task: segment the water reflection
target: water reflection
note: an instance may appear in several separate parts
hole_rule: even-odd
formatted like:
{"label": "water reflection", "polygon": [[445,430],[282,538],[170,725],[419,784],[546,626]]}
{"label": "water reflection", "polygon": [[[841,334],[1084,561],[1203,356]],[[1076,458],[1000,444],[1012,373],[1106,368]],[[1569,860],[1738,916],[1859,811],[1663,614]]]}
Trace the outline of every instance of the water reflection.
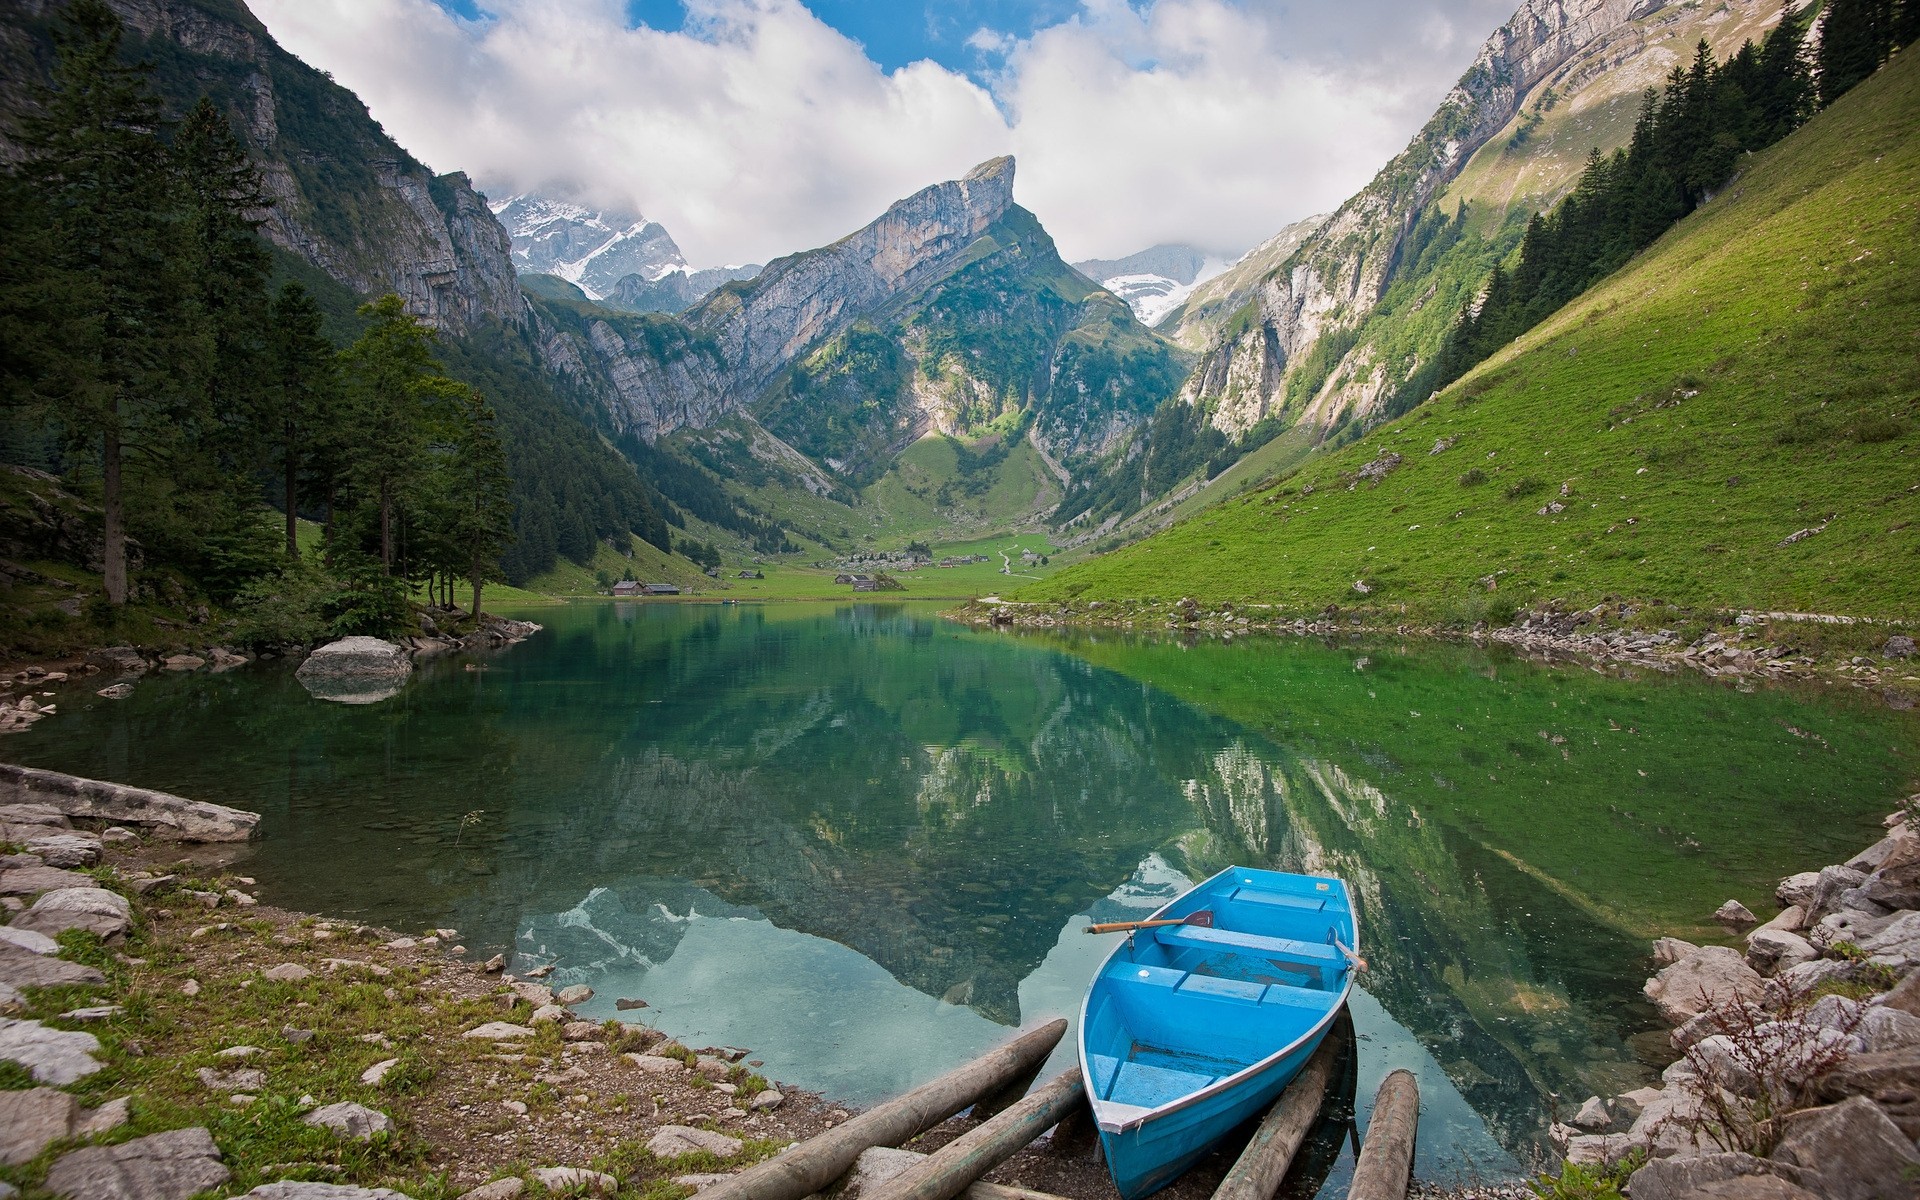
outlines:
{"label": "water reflection", "polygon": [[[590,605],[543,613],[547,630],[479,672],[432,662],[384,704],[351,708],[310,698],[283,668],[150,680],[118,704],[63,696],[62,714],[12,743],[25,761],[261,810],[268,835],[248,867],[272,901],[411,928],[453,924],[476,950],[511,946],[521,964],[557,962],[556,978],[594,986],[593,1016],[612,1016],[620,996],[645,998],[643,1016],[693,1043],[750,1046],[774,1077],[862,1102],[897,1092],[1004,1038],[1008,1026],[1074,1013],[1106,944],[1078,927],[1142,913],[1229,862],[1339,873],[1355,886],[1372,971],[1357,1013],[1362,1102],[1391,1065],[1415,1068],[1427,1099],[1419,1169],[1431,1177],[1513,1165],[1540,1144],[1547,1098],[1622,1090],[1652,1077],[1630,1039],[1652,1020],[1635,988],[1644,952],[1636,914],[1665,918],[1678,905],[1661,876],[1622,869],[1612,907],[1567,883],[1580,862],[1642,852],[1652,801],[1624,791],[1617,823],[1542,807],[1494,779],[1473,797],[1509,808],[1447,807],[1471,764],[1562,800],[1607,772],[1469,724],[1473,712],[1549,729],[1559,702],[1586,704],[1556,675],[1503,666],[1491,677],[1445,652],[1379,659],[1360,676],[1348,651],[1303,645],[1229,659],[1170,643],[1052,642],[971,632],[906,606],[720,608]],[[1727,766],[1819,787],[1826,830],[1843,838],[1897,785],[1887,726],[1813,703],[1588,681],[1608,705],[1628,705],[1638,761],[1656,769],[1683,755],[1698,778],[1735,778]],[[1685,836],[1706,842],[1756,841],[1792,814],[1756,814],[1741,794],[1711,793]],[[1802,764],[1781,724],[1854,749],[1844,760]],[[1743,843],[1731,869],[1758,886],[1777,865]]]}

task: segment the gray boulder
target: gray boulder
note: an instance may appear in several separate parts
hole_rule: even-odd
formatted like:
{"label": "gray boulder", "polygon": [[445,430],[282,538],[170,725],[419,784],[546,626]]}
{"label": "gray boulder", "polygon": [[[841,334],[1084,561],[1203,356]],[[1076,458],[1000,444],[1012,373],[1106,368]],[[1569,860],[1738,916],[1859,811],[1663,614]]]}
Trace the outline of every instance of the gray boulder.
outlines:
{"label": "gray boulder", "polygon": [[1866,881],[1866,873],[1837,865],[1823,868],[1820,872],[1810,900],[1805,906],[1813,917],[1822,917],[1841,908],[1840,899],[1843,893],[1858,887]]}
{"label": "gray boulder", "polygon": [[257,814],[160,792],[10,764],[0,764],[0,801],[31,802],[51,808],[64,815],[141,826],[148,835],[161,839],[195,842],[239,842],[254,837],[260,818]]}
{"label": "gray boulder", "polygon": [[95,882],[91,877],[80,873],[42,865],[19,865],[0,870],[0,895],[27,896],[61,888],[94,886]]}
{"label": "gray boulder", "polygon": [[591,1196],[607,1198],[614,1196],[618,1189],[618,1181],[611,1175],[582,1168],[553,1166],[532,1169],[529,1173],[532,1179],[554,1195],[581,1190]]}
{"label": "gray boulder", "polygon": [[391,1118],[381,1112],[353,1102],[340,1102],[317,1109],[303,1118],[304,1123],[314,1127],[330,1129],[340,1136],[366,1141],[377,1135],[390,1132],[395,1126]]}
{"label": "gray boulder", "polygon": [[1916,643],[1914,638],[1904,635],[1893,635],[1886,640],[1881,649],[1882,656],[1889,659],[1902,659],[1912,657],[1916,652]]}
{"label": "gray boulder", "polygon": [[1855,1031],[1867,1052],[1880,1052],[1920,1045],[1920,1018],[1898,1009],[1884,1006],[1870,1006],[1866,1010]]}
{"label": "gray boulder", "polygon": [[1706,1184],[1685,1193],[1681,1200],[1827,1200],[1813,1192],[1775,1176],[1748,1176]]}
{"label": "gray boulder", "polygon": [[91,1056],[101,1049],[98,1040],[89,1033],[49,1029],[36,1020],[0,1019],[0,1059],[13,1062],[25,1068],[37,1082],[61,1086],[71,1084],[102,1069],[102,1064]]}
{"label": "gray boulder", "polygon": [[1800,1170],[1791,1165],[1737,1152],[1722,1152],[1685,1157],[1654,1159],[1635,1171],[1630,1178],[1629,1190],[1634,1200],[1678,1200],[1704,1185],[1757,1176],[1776,1176],[1796,1184],[1800,1183]]}
{"label": "gray boulder", "polygon": [[209,1132],[202,1126],[151,1135],[110,1147],[89,1147],[71,1152],[55,1161],[47,1176],[46,1191],[75,1200],[185,1200],[194,1194],[224,1183],[231,1177]]}
{"label": "gray boulder", "polygon": [[1805,939],[1794,933],[1778,930],[1757,930],[1748,943],[1747,961],[1762,977],[1770,977],[1783,968],[1789,968],[1819,957],[1819,952]]}
{"label": "gray boulder", "polygon": [[1805,911],[1811,909],[1820,881],[1820,873],[1809,871],[1789,876],[1777,886],[1776,895],[1783,907],[1799,906]]}
{"label": "gray boulder", "polygon": [[25,845],[28,852],[40,857],[46,866],[65,868],[92,866],[99,862],[103,852],[100,840],[89,835],[66,832],[26,840]]}
{"label": "gray boulder", "polygon": [[111,1102],[95,1110],[84,1109],[71,1094],[52,1088],[43,1087],[20,1091],[0,1091],[0,1163],[16,1165],[30,1161],[49,1145],[58,1140],[108,1131],[126,1122],[128,1102],[124,1099]]}
{"label": "gray boulder", "polygon": [[23,950],[36,955],[52,955],[58,951],[58,942],[36,931],[4,925],[0,925],[0,943],[17,950]]}
{"label": "gray boulder", "polygon": [[245,1195],[260,1200],[412,1200],[403,1193],[391,1189],[313,1182],[283,1180],[257,1186]]}
{"label": "gray boulder", "polygon": [[96,968],[58,958],[50,953],[39,952],[19,943],[29,936],[47,937],[37,931],[9,925],[9,938],[0,941],[0,982],[15,988],[64,986],[78,984],[101,984],[105,982],[105,975]]}
{"label": "gray boulder", "polygon": [[39,931],[53,937],[69,929],[81,929],[111,940],[121,937],[133,926],[130,902],[123,896],[98,886],[61,888],[42,894],[29,909],[13,918],[13,926]]}
{"label": "gray boulder", "polygon": [[314,650],[295,673],[302,678],[367,678],[404,679],[413,669],[403,647],[374,637],[354,636],[339,639]]}
{"label": "gray boulder", "polygon": [[1669,937],[1662,937],[1654,940],[1653,944],[1652,955],[1657,965],[1666,966],[1677,962],[1698,950],[1698,946],[1680,939]]}
{"label": "gray boulder", "polygon": [[1709,946],[1701,948],[1665,968],[1645,984],[1644,993],[1670,1025],[1679,1026],[1707,1009],[1740,1001],[1757,1003],[1764,997],[1764,982],[1738,952],[1728,947]]}
{"label": "gray boulder", "polygon": [[1728,899],[1713,914],[1714,919],[1722,923],[1737,926],[1749,926],[1757,923],[1757,918],[1746,906],[1735,899]]}
{"label": "gray boulder", "polygon": [[1858,942],[1859,947],[1871,956],[1895,964],[1898,971],[1902,965],[1909,967],[1920,963],[1920,910],[1901,913],[1865,939]]}
{"label": "gray boulder", "polygon": [[647,1144],[648,1150],[659,1158],[668,1159],[691,1153],[705,1151],[722,1158],[728,1158],[740,1152],[743,1144],[739,1139],[718,1133],[680,1125],[666,1125],[659,1128]]}
{"label": "gray boulder", "polygon": [[1920,1166],[1920,1154],[1890,1118],[1871,1100],[1858,1095],[1833,1106],[1796,1113],[1788,1118],[1782,1138],[1773,1153],[1773,1159],[1801,1168],[1810,1187],[1829,1200],[1910,1200],[1913,1186],[1907,1174]]}
{"label": "gray boulder", "polygon": [[1836,1101],[1858,1096],[1872,1099],[1908,1139],[1920,1138],[1920,1047],[1908,1046],[1888,1051],[1869,1052],[1852,1055],[1817,1083],[1817,1093],[1823,1100]]}

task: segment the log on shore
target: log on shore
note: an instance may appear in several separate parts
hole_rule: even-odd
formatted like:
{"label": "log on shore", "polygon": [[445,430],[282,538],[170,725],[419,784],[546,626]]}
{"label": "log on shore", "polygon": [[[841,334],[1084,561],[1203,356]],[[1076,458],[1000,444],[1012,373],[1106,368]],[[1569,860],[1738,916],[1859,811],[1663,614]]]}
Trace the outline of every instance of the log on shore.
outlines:
{"label": "log on shore", "polygon": [[797,1200],[823,1189],[847,1172],[863,1151],[876,1146],[896,1146],[933,1127],[1045,1060],[1067,1029],[1066,1020],[1056,1020],[1027,1033],[891,1101],[885,1102],[777,1156],[702,1191],[702,1200]]}
{"label": "log on shore", "polygon": [[[863,1152],[841,1188],[833,1194],[835,1200],[866,1200],[867,1194],[928,1156],[911,1150],[876,1147]],[[1024,1187],[977,1181],[968,1186],[961,1194],[961,1200],[1064,1200],[1055,1194]]]}
{"label": "log on shore", "polygon": [[868,1193],[868,1200],[952,1200],[992,1169],[1013,1156],[1066,1116],[1083,1100],[1085,1093],[1081,1074],[1077,1066],[1051,1079],[1046,1085]]}
{"label": "log on shore", "polygon": [[1408,1191],[1417,1130],[1419,1095],[1416,1078],[1403,1068],[1388,1073],[1377,1091],[1366,1137],[1357,1160],[1349,1190],[1349,1200],[1405,1200]]}
{"label": "log on shore", "polygon": [[1337,1026],[1325,1036],[1311,1058],[1270,1109],[1242,1153],[1214,1193],[1214,1200],[1269,1200],[1277,1193],[1303,1141],[1316,1123],[1345,1043]]}

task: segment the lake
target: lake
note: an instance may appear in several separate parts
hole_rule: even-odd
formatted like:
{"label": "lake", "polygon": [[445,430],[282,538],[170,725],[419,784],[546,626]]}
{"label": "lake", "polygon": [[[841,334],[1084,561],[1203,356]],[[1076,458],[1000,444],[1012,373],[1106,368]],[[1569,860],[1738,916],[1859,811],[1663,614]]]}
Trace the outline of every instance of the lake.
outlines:
{"label": "lake", "polygon": [[1653,935],[1719,936],[1706,916],[1730,895],[1765,913],[1779,876],[1846,857],[1872,840],[1915,772],[1916,722],[1861,695],[1535,666],[1499,652],[1428,644],[976,631],[907,604],[730,606],[605,602],[528,611],[546,630],[501,654],[428,663],[390,700],[353,706],[311,698],[284,663],[144,679],[124,702],[68,693],[58,715],[7,743],[14,760],[261,811],[264,835],[243,865],[266,902],[409,930],[451,925],[479,958],[510,948],[516,970],[554,962],[554,982],[591,984],[590,1016],[612,1017],[622,996],[648,1002],[629,1013],[690,1044],[749,1047],[769,1077],[863,1105],[897,1093],[1047,1017],[1071,1016],[1110,939],[1083,935],[1084,923],[1139,916],[1230,863],[1338,874],[1355,888],[1370,969],[1355,1000],[1361,1116],[1386,1070],[1410,1066],[1422,1083],[1421,1177],[1456,1181],[1523,1170],[1544,1142],[1547,1112],[1650,1082],[1671,1055],[1640,990]]}

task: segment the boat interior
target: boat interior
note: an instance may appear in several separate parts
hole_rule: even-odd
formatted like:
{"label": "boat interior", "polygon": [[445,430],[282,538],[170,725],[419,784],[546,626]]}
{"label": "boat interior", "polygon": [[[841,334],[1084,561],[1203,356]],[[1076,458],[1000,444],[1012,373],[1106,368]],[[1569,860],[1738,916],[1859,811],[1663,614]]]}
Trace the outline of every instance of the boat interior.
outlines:
{"label": "boat interior", "polygon": [[1351,943],[1353,923],[1343,888],[1300,876],[1274,878],[1263,873],[1257,885],[1225,878],[1217,890],[1193,893],[1170,917],[1203,908],[1213,912],[1213,926],[1184,925],[1138,930],[1107,965],[1088,1011],[1084,1039],[1090,1078],[1097,1100],[1144,1108],[1159,1107],[1244,1069],[1310,1030],[1340,1001],[1347,983],[1348,961],[1334,940]]}

